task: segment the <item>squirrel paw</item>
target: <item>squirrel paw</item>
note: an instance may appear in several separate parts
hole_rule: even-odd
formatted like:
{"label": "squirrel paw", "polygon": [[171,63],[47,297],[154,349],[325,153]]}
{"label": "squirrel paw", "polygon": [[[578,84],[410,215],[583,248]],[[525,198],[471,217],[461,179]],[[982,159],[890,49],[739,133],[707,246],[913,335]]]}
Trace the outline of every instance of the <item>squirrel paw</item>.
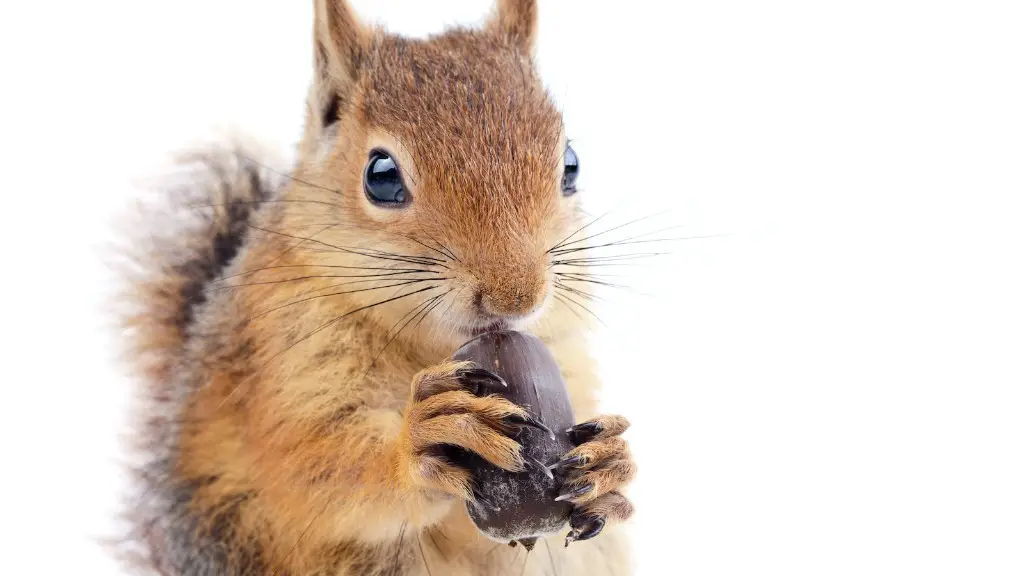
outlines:
{"label": "squirrel paw", "polygon": [[618,490],[632,481],[637,471],[626,441],[619,436],[629,427],[629,422],[621,416],[602,416],[575,426],[569,430],[570,439],[577,446],[560,460],[550,466],[551,470],[564,474],[564,484],[557,499],[571,501],[576,507],[570,519],[570,532],[565,543],[593,538],[601,531],[607,521],[625,521],[633,514],[633,506]]}
{"label": "squirrel paw", "polygon": [[473,500],[469,471],[452,464],[443,456],[443,446],[455,446],[475,453],[492,464],[506,470],[519,472],[525,469],[520,444],[514,439],[523,425],[542,426],[521,407],[493,393],[504,389],[507,385],[500,377],[469,362],[450,362],[421,371],[413,378],[411,403],[405,417],[407,433],[413,457],[414,475],[424,484],[468,500]]}

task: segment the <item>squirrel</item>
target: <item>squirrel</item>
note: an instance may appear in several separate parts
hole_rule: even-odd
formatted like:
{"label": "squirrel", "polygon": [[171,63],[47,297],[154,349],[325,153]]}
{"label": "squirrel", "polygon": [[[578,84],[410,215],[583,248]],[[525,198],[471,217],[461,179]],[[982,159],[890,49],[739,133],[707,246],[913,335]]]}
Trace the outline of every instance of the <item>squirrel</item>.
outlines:
{"label": "squirrel", "polygon": [[[128,243],[131,264],[120,322],[140,393],[132,430],[136,489],[123,513],[130,528],[118,551],[131,573],[171,575],[369,575],[628,574],[632,552],[623,524],[634,512],[624,490],[635,476],[635,464],[622,434],[630,424],[624,417],[597,413],[598,374],[586,340],[592,324],[557,289],[568,265],[554,251],[586,223],[576,188],[579,160],[566,137],[561,113],[544,87],[534,66],[538,11],[535,0],[498,0],[484,23],[413,39],[362,22],[344,0],[314,0],[313,73],[296,160],[281,172],[266,166],[246,144],[207,148],[189,155],[190,176],[165,196],[172,213],[139,213],[153,225]],[[579,424],[572,429],[575,447],[559,464],[572,471],[561,492],[574,506],[566,533],[543,538],[534,552],[488,540],[470,523],[464,502],[474,498],[472,474],[445,457],[447,447],[471,451],[506,471],[523,469],[515,424],[529,417],[521,407],[479,390],[490,373],[449,360],[454,350],[468,339],[493,329],[527,329],[545,342],[559,363]],[[574,277],[586,278],[585,258],[571,264]]]}

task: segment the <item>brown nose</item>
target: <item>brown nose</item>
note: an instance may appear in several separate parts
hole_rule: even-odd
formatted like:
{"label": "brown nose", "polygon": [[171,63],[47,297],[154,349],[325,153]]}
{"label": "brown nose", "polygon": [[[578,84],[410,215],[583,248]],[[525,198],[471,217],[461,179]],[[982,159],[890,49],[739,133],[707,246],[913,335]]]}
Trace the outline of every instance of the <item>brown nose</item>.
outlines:
{"label": "brown nose", "polygon": [[502,316],[519,317],[528,315],[532,312],[541,304],[543,297],[543,279],[535,275],[511,275],[502,279],[485,283],[480,286],[476,300],[479,308],[483,313],[494,316]]}

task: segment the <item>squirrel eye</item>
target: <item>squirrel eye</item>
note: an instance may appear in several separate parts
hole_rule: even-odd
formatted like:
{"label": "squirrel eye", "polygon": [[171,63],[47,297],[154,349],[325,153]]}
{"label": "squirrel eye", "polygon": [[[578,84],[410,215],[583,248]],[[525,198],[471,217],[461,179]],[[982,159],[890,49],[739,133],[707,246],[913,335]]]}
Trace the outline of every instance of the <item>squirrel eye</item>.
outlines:
{"label": "squirrel eye", "polygon": [[364,174],[364,189],[368,198],[375,203],[392,205],[403,204],[407,201],[407,195],[398,166],[391,156],[381,150],[373,150],[370,155]]}
{"label": "squirrel eye", "polygon": [[564,164],[562,180],[561,184],[563,195],[568,196],[576,193],[576,183],[579,173],[579,163],[577,155],[571,146],[567,146],[564,156]]}

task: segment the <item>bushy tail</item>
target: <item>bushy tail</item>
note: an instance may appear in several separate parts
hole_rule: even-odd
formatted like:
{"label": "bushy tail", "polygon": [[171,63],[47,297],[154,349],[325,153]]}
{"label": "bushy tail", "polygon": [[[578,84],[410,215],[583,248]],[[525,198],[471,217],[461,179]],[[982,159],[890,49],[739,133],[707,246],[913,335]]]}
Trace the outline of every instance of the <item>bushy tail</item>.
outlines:
{"label": "bushy tail", "polygon": [[267,153],[253,145],[233,144],[229,146],[213,146],[191,152],[178,158],[171,173],[160,177],[149,190],[155,197],[142,200],[128,222],[135,231],[127,233],[123,274],[124,290],[118,298],[119,317],[131,365],[142,372],[151,383],[167,382],[171,365],[181,355],[196,309],[205,302],[205,289],[235,257],[249,232],[249,223],[264,201],[270,199],[280,187],[281,173],[267,166]]}
{"label": "bushy tail", "polygon": [[117,265],[122,287],[114,303],[119,342],[136,386],[127,447],[128,467],[134,481],[124,504],[125,535],[108,542],[112,553],[134,574],[163,574],[181,558],[168,557],[168,535],[156,536],[166,516],[177,510],[172,479],[168,477],[174,459],[178,421],[190,391],[190,377],[181,369],[195,315],[205,300],[207,284],[221,275],[243,246],[253,218],[263,203],[276,195],[285,176],[279,162],[268,168],[268,154],[263,150],[234,144],[200,149],[178,158],[171,172],[141,188],[152,197],[142,198],[124,223],[126,230],[121,236]]}

